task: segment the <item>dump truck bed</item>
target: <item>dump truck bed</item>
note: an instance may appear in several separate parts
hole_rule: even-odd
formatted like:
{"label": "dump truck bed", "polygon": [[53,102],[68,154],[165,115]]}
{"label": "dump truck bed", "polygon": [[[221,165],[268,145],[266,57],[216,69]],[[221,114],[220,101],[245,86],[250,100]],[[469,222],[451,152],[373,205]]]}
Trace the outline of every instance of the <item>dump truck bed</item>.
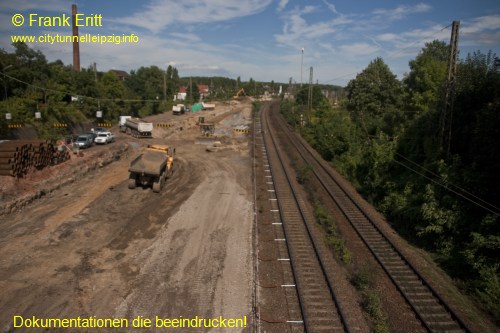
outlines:
{"label": "dump truck bed", "polygon": [[132,172],[140,174],[154,175],[159,176],[161,173],[161,171],[165,166],[167,162],[167,157],[165,153],[160,151],[146,151],[140,155],[132,161],[129,168],[129,172]]}

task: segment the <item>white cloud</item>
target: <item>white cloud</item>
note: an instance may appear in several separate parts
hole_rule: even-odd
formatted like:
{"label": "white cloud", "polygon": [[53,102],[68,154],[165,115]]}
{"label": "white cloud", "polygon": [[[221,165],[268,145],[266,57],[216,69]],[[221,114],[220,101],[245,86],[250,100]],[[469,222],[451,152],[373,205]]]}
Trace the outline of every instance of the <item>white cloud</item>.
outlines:
{"label": "white cloud", "polygon": [[373,11],[373,13],[377,18],[382,19],[388,21],[393,21],[400,20],[406,18],[410,14],[427,12],[427,11],[431,10],[432,6],[422,3],[413,6],[401,5],[393,9],[378,9]]}
{"label": "white cloud", "polygon": [[277,10],[280,12],[285,8],[288,3],[288,0],[280,0],[278,6]]}
{"label": "white cloud", "polygon": [[327,7],[331,12],[335,14],[339,14],[334,4],[331,4],[329,3],[325,0],[323,0],[323,1]]}
{"label": "white cloud", "polygon": [[306,15],[316,12],[320,10],[318,7],[310,6],[305,6],[303,9],[297,8],[283,15],[284,24],[282,33],[274,35],[276,41],[281,44],[294,48],[307,43],[312,45],[320,39],[333,34],[338,31],[338,27],[349,24],[351,20],[344,16],[324,21],[318,21],[310,24],[305,18]]}
{"label": "white cloud", "polygon": [[472,20],[472,22],[468,23],[465,29],[464,30],[465,33],[469,33],[480,32],[487,30],[495,30],[500,29],[500,15],[493,15],[489,16],[483,16]]}
{"label": "white cloud", "polygon": [[188,33],[184,33],[172,32],[174,33],[170,33],[170,35],[180,39],[185,40],[192,42],[197,42],[201,40],[197,35]]}
{"label": "white cloud", "polygon": [[401,41],[404,39],[400,35],[393,33],[383,33],[385,34],[380,34],[376,36],[376,40],[377,40],[380,42],[396,42]]}
{"label": "white cloud", "polygon": [[185,0],[181,1],[169,0],[154,0],[147,5],[145,10],[138,12],[131,16],[118,19],[114,22],[129,24],[147,29],[152,32],[157,33],[172,23],[188,23],[192,24],[216,22],[230,20],[236,18],[252,15],[263,11],[273,0],[249,0],[245,1],[231,0]]}
{"label": "white cloud", "polygon": [[372,44],[364,43],[355,43],[351,44],[347,44],[340,46],[340,51],[351,56],[356,56],[373,55],[380,51],[380,47],[377,46]]}

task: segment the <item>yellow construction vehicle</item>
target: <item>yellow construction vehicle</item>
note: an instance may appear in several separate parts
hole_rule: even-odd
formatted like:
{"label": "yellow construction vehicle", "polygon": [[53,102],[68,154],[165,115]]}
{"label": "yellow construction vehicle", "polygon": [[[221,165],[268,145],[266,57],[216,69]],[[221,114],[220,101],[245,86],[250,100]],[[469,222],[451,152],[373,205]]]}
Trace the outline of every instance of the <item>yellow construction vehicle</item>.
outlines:
{"label": "yellow construction vehicle", "polygon": [[130,173],[128,187],[133,190],[137,185],[148,186],[152,186],[154,192],[160,192],[165,182],[165,180],[171,177],[173,173],[173,166],[175,149],[165,145],[149,145],[146,150],[132,161],[129,168]]}
{"label": "yellow construction vehicle", "polygon": [[235,99],[240,99],[242,95],[243,96],[246,96],[245,90],[242,87],[236,94],[236,95],[232,97]]}

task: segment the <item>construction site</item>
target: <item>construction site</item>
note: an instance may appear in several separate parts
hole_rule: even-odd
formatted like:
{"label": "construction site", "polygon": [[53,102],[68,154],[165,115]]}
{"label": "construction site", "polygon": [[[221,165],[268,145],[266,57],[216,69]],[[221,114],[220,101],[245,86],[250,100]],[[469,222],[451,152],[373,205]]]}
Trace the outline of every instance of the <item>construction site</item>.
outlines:
{"label": "construction site", "polygon": [[[205,123],[210,123],[214,130],[207,134],[199,123],[200,113],[185,114],[172,120],[172,115],[159,115],[147,119],[155,124],[152,138],[135,138],[112,128],[116,135],[116,143],[87,150],[80,155],[70,154],[70,160],[38,171],[32,170],[22,178],[2,177],[0,211],[2,223],[0,250],[3,255],[0,264],[3,313],[0,317],[3,332],[11,330],[13,316],[20,314],[41,317],[70,317],[131,318],[141,315],[169,317],[182,316],[223,316],[227,318],[250,316],[252,299],[251,293],[252,247],[251,238],[253,206],[248,134],[234,130],[251,123],[251,102],[219,103],[214,110],[202,113]],[[150,187],[139,186],[132,191],[128,186],[130,162],[150,145],[167,143],[175,149],[175,170],[158,194]]]}

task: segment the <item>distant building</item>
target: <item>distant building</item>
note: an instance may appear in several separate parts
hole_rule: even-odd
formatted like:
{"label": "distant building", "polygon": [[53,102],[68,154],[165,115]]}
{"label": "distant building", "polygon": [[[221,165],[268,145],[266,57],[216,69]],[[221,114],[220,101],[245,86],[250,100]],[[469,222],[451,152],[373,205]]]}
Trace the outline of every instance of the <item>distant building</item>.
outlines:
{"label": "distant building", "polygon": [[200,84],[199,86],[198,84],[198,90],[200,95],[200,99],[202,99],[207,96],[208,96],[210,92],[209,90],[209,86],[207,85]]}
{"label": "distant building", "polygon": [[120,70],[109,70],[109,72],[112,72],[116,74],[119,79],[123,81],[127,78],[128,78],[129,74],[127,72]]}
{"label": "distant building", "polygon": [[174,99],[175,100],[185,100],[187,95],[187,88],[184,86],[180,86],[179,91],[176,95]]}

